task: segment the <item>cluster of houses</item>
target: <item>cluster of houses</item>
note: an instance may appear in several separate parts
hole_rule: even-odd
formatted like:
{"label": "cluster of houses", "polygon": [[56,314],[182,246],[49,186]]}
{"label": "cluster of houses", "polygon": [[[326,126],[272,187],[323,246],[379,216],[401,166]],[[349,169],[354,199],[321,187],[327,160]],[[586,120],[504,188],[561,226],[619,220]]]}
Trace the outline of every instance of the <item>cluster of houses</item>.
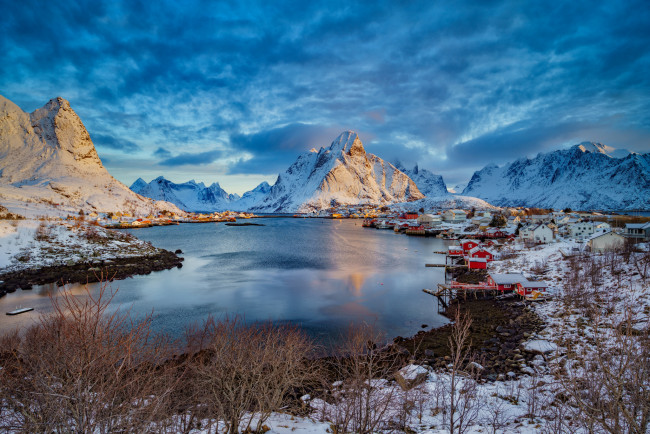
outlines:
{"label": "cluster of houses", "polygon": [[138,228],[156,226],[172,225],[183,223],[198,223],[228,221],[234,221],[238,218],[248,218],[255,217],[255,214],[225,211],[221,213],[217,212],[213,213],[188,213],[184,215],[168,214],[151,214],[145,217],[138,217],[126,212],[104,213],[92,212],[85,215],[81,214],[76,216],[68,216],[67,220],[83,220],[108,228]]}
{"label": "cluster of houses", "polygon": [[[481,289],[490,289],[497,290],[504,294],[509,293],[517,294],[527,300],[545,300],[547,296],[548,283],[544,281],[537,281],[529,279],[520,273],[489,273],[486,282],[479,285],[469,285],[452,282],[452,287],[457,286],[461,288],[469,286]],[[460,241],[458,245],[453,245],[448,247],[447,258],[458,260],[462,258],[469,270],[487,270],[489,263],[496,259],[497,254],[493,247],[497,244],[492,240],[487,240],[482,243],[476,240],[470,239]]]}
{"label": "cluster of houses", "polygon": [[[426,235],[430,234],[443,235],[451,239],[464,238],[487,238],[511,240],[517,239],[526,244],[539,244],[555,242],[560,239],[569,239],[585,244],[590,251],[599,252],[620,248],[630,239],[634,241],[650,241],[650,223],[627,224],[625,228],[614,228],[610,223],[603,221],[605,216],[591,213],[576,213],[554,212],[548,214],[528,215],[513,215],[507,216],[503,213],[496,214],[492,211],[476,211],[470,214],[466,210],[450,209],[445,211],[422,213],[407,212],[400,215],[391,215],[381,214],[377,216],[371,215],[364,220],[364,225],[384,229],[394,228],[397,233],[403,231],[411,235]],[[503,216],[500,220],[502,227],[490,227],[495,221],[495,216]]]}

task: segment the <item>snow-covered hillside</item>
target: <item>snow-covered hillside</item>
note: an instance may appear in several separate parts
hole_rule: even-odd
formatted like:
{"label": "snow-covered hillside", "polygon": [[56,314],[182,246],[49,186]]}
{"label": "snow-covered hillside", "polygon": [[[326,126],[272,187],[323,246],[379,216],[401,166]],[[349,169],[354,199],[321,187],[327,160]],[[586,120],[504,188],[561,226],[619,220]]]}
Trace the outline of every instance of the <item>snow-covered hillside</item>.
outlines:
{"label": "snow-covered hillside", "polygon": [[448,195],[447,187],[442,176],[433,173],[425,169],[420,169],[416,163],[413,169],[407,169],[398,161],[393,165],[398,169],[408,176],[414,181],[421,193],[428,197],[436,197]]}
{"label": "snow-covered hillside", "polygon": [[415,201],[401,204],[398,204],[397,208],[408,210],[418,210],[422,208],[426,210],[439,209],[469,209],[474,208],[482,210],[496,209],[496,207],[484,200],[474,197],[448,194],[447,195],[431,196]]}
{"label": "snow-covered hillside", "polygon": [[575,209],[600,209],[613,210],[636,209],[650,209],[650,154],[636,154],[616,149],[597,143],[586,142],[574,146],[569,149],[539,154],[533,159],[522,158],[501,167],[489,165],[474,174],[462,195],[478,197],[498,206],[530,206],[560,209],[567,207]]}
{"label": "snow-covered hillside", "polygon": [[198,183],[193,180],[179,184],[174,183],[161,176],[147,184],[141,177],[130,186],[131,190],[143,196],[156,200],[169,201],[185,211],[200,212],[205,212],[224,211],[232,208],[230,204],[240,199],[237,194],[229,194],[221,188],[217,182],[207,187],[202,182]]}
{"label": "snow-covered hillside", "polygon": [[0,95],[0,201],[9,211],[24,215],[58,214],[75,213],[82,209],[86,211],[119,211],[145,215],[165,209],[174,212],[181,212],[173,204],[156,202],[134,193],[111,176],[103,166],[87,131],[82,122],[66,100],[60,97],[51,100],[43,107],[28,114],[6,98]]}
{"label": "snow-covered hillside", "polygon": [[280,175],[263,202],[252,210],[260,212],[279,212],[312,211],[344,204],[386,204],[416,200],[424,197],[414,182],[405,174],[391,164],[372,154],[367,154],[357,134],[351,131],[345,131],[328,148],[314,149],[299,156],[296,162]]}

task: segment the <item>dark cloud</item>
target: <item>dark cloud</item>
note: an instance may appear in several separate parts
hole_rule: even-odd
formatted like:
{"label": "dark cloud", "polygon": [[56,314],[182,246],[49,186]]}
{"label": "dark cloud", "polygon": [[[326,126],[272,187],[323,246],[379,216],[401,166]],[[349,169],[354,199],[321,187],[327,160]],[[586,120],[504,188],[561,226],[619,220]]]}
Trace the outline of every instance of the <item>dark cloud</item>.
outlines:
{"label": "dark cloud", "polygon": [[160,147],[154,151],[153,154],[155,156],[161,158],[170,158],[172,154],[171,153],[171,152],[164,148]]}
{"label": "dark cloud", "polygon": [[233,174],[240,173],[249,173],[266,174],[284,171],[296,158],[299,154],[312,148],[326,147],[344,130],[339,127],[327,127],[319,125],[311,125],[296,123],[251,134],[238,134],[231,136],[230,142],[235,149],[243,150],[251,154],[252,158],[240,161],[231,167],[229,173]]}
{"label": "dark cloud", "polygon": [[92,134],[91,138],[96,146],[110,148],[110,149],[121,150],[127,152],[132,152],[140,150],[140,147],[135,143],[129,140],[122,137],[116,137],[111,135],[103,134]]}
{"label": "dark cloud", "polygon": [[218,150],[209,151],[194,153],[183,153],[163,160],[159,162],[160,165],[165,166],[199,165],[207,165],[217,160],[222,156],[222,152]]}
{"label": "dark cloud", "polygon": [[[297,7],[294,2],[209,2],[189,0],[180,8],[176,2],[42,2],[29,0],[3,3],[0,31],[0,93],[30,112],[58,94],[68,98],[99,146],[127,154],[140,151],[154,166],[161,157],[167,166],[213,162],[230,166],[229,174],[274,173],[284,170],[302,150],[329,144],[343,128],[370,132],[363,140],[368,150],[390,160],[395,156],[456,177],[490,161],[499,162],[560,146],[576,138],[617,141],[612,144],[640,151],[650,151],[650,10],[642,0],[527,2],[508,0],[454,2],[453,6],[427,1],[308,2]],[[160,155],[169,142],[196,148],[207,143],[221,143],[230,153],[212,151],[174,155]]]}

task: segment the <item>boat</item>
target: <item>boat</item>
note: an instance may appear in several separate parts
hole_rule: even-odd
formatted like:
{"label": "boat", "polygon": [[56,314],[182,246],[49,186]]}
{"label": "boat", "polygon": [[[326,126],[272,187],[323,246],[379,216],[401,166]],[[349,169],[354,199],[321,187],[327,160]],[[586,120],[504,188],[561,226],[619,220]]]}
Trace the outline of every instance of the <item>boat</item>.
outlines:
{"label": "boat", "polygon": [[12,311],[6,313],[6,315],[11,315],[11,316],[20,314],[25,313],[31,311],[35,310],[34,309],[33,307],[29,307],[27,308],[19,308]]}

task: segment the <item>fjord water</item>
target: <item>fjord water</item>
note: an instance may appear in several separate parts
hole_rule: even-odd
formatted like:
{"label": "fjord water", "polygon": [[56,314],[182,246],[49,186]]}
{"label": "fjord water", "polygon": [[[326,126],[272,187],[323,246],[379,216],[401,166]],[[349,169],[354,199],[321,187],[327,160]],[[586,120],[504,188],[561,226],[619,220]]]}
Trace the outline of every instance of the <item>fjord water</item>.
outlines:
{"label": "fjord water", "polygon": [[[363,321],[374,325],[390,339],[396,336],[412,336],[425,324],[434,328],[448,321],[437,313],[436,298],[422,292],[422,288],[433,288],[444,279],[441,268],[425,268],[425,263],[444,263],[444,256],[432,252],[446,250],[446,242],[436,238],[411,237],[388,230],[361,228],[361,220],[342,220],[283,218],[265,218],[250,221],[266,225],[235,227],[219,223],[189,224],[131,230],[132,234],[159,247],[171,250],[181,249],[185,258],[184,267],[131,278],[113,283],[119,289],[113,303],[131,309],[131,313],[138,316],[153,312],[155,329],[178,335],[191,323],[200,321],[208,316],[241,315],[248,322],[272,320],[276,323],[289,323],[299,325],[319,340],[333,339],[351,323]],[[36,288],[31,301],[45,309],[46,300],[34,300],[46,292],[45,288]],[[81,292],[77,285],[73,292]]]}

